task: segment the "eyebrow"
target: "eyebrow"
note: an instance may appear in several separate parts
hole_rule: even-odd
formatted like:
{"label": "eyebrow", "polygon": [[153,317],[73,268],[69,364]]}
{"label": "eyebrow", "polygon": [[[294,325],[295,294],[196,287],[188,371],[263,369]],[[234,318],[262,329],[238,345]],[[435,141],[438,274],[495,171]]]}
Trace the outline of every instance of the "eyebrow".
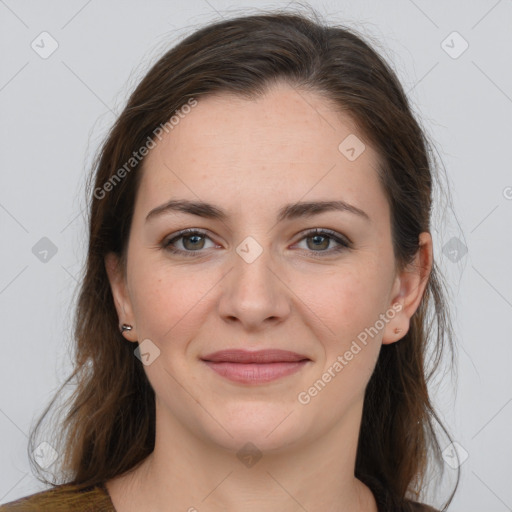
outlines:
{"label": "eyebrow", "polygon": [[[293,203],[283,206],[279,211],[277,217],[278,222],[300,218],[309,217],[326,212],[333,211],[349,212],[365,219],[371,222],[370,218],[366,212],[342,200],[334,201],[318,201]],[[227,220],[228,216],[226,212],[220,208],[210,203],[198,201],[192,201],[184,199],[173,199],[151,210],[146,217],[146,222],[162,215],[174,212],[180,212],[198,216],[200,217],[223,221]]]}

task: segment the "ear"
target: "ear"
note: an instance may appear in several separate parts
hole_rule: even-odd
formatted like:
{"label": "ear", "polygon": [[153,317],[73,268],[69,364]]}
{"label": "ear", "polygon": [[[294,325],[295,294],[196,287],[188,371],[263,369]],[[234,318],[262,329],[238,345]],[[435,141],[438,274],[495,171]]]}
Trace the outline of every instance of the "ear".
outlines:
{"label": "ear", "polygon": [[[433,263],[433,247],[431,235],[427,232],[424,232],[419,235],[419,247],[414,259],[396,278],[393,287],[392,295],[393,299],[391,303],[395,311],[399,310],[390,322],[386,324],[382,340],[382,344],[390,344],[399,340],[406,334],[410,327],[410,319],[417,309],[424,294]],[[401,331],[395,333],[395,328]],[[401,306],[400,310],[397,305]]]}
{"label": "ear", "polygon": [[130,341],[137,342],[137,337],[133,312],[120,259],[117,254],[110,252],[105,257],[105,266],[119,320],[119,327],[123,324],[127,324],[132,326],[132,330],[123,332],[123,336]]}

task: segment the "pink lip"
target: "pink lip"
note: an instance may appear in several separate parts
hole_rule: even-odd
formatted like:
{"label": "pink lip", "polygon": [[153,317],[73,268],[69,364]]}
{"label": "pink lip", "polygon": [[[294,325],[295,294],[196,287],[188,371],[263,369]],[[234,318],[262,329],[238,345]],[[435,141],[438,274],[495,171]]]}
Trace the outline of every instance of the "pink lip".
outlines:
{"label": "pink lip", "polygon": [[229,349],[216,352],[208,355],[201,358],[210,368],[220,375],[232,381],[250,384],[255,384],[269,382],[294,373],[298,371],[310,360],[307,356],[288,351],[279,350],[275,349],[271,350],[249,351],[234,349]]}

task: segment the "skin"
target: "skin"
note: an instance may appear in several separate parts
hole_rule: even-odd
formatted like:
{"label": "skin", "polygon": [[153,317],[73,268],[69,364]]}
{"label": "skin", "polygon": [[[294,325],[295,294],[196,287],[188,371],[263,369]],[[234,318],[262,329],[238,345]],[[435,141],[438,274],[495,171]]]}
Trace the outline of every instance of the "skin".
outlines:
{"label": "skin", "polygon": [[[432,241],[428,232],[420,234],[420,248],[413,265],[401,272],[396,270],[392,247],[389,205],[377,178],[378,156],[369,144],[357,160],[349,161],[337,148],[350,133],[365,141],[348,115],[337,113],[324,97],[279,83],[259,99],[250,101],[225,94],[202,99],[146,157],[131,228],[125,275],[115,254],[108,254],[105,262],[120,322],[134,327],[123,335],[135,344],[149,338],[161,354],[144,369],[156,395],[156,449],[136,470],[106,482],[117,512],[148,510],[169,511],[299,511],[374,512],[378,510],[371,490],[353,476],[365,389],[383,344],[398,342],[408,330],[411,317],[420,304],[432,263]],[[277,348],[305,354],[312,360],[297,373],[266,384],[244,385],[225,380],[204,364],[199,357],[224,348]],[[365,329],[374,324],[394,304],[402,307],[367,344],[306,406],[298,402],[298,393],[309,389]],[[370,221],[349,212],[333,211],[276,223],[277,210],[288,202],[341,199],[367,212]],[[205,200],[228,211],[226,222],[182,213],[170,213],[145,223],[147,212],[171,199]],[[328,228],[350,239],[353,246],[335,254],[336,240],[316,242],[302,233],[311,228]],[[190,257],[169,253],[161,244],[186,227],[207,230],[207,238],[176,240],[173,247],[194,254]],[[235,250],[248,235],[254,238],[262,249],[261,255],[249,264]],[[249,440],[263,456],[249,468],[236,455]]]}

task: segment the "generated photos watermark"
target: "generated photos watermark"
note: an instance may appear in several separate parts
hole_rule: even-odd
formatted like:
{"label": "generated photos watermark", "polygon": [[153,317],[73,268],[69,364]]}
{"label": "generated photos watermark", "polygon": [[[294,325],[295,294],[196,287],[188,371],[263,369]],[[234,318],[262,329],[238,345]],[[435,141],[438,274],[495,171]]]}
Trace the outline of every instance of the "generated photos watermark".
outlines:
{"label": "generated photos watermark", "polygon": [[97,187],[94,191],[94,197],[99,200],[103,199],[107,193],[114,189],[116,185],[122,181],[126,176],[132,170],[146,157],[150,150],[156,147],[155,137],[160,141],[164,132],[168,134],[198,103],[196,99],[190,98],[180,109],[176,110],[174,114],[170,119],[153,130],[153,137],[148,136],[145,143],[136,151],[133,151],[132,156],[104,183],[102,187]]}
{"label": "generated photos watermark", "polygon": [[[345,351],[342,355],[338,355],[336,359],[313,385],[306,390],[299,393],[297,397],[300,404],[305,405],[309,404],[312,398],[318,395],[332,379],[336,377],[362,349],[369,341],[368,337],[374,338],[386,325],[391,320],[395,317],[397,313],[401,311],[403,306],[398,303],[394,303],[385,313],[381,313],[378,320],[370,327],[365,329],[358,334],[357,340],[353,340],[349,350]],[[363,346],[361,348],[360,342]]]}

